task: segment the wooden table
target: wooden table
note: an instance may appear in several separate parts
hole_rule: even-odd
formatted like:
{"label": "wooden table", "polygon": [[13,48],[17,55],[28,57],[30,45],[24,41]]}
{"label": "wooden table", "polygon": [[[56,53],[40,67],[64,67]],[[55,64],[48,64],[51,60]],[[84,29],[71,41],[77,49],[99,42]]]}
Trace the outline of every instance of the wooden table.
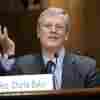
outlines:
{"label": "wooden table", "polygon": [[19,97],[24,96],[22,97],[27,96],[94,96],[92,95],[96,96],[94,95],[100,95],[100,88],[98,87],[94,88],[90,88],[82,89],[77,88],[79,89],[70,89],[62,90],[48,91],[38,91],[24,92],[19,92],[5,93],[0,93],[0,96],[5,97]]}

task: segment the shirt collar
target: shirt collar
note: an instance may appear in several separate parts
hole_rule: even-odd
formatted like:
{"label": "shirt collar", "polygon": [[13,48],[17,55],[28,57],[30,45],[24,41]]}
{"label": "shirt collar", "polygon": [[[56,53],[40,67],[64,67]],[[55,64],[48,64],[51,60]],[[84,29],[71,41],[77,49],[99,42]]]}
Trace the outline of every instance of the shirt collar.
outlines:
{"label": "shirt collar", "polygon": [[[58,50],[58,58],[59,60],[63,60],[63,59],[65,55],[65,48],[63,46],[62,48]],[[46,63],[51,59],[48,58],[47,53],[43,48],[42,50],[42,54],[44,62],[44,64],[48,64]],[[54,62],[56,62],[56,58],[55,58],[51,60]]]}

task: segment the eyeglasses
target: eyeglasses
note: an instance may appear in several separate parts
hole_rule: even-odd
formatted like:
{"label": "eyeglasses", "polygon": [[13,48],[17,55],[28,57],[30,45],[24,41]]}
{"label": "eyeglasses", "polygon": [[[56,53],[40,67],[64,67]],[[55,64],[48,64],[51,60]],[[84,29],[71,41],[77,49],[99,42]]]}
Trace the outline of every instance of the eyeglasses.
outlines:
{"label": "eyeglasses", "polygon": [[65,26],[63,25],[61,25],[57,24],[53,26],[52,24],[41,24],[41,27],[46,29],[49,30],[53,30],[54,29],[56,31],[64,31],[65,30]]}

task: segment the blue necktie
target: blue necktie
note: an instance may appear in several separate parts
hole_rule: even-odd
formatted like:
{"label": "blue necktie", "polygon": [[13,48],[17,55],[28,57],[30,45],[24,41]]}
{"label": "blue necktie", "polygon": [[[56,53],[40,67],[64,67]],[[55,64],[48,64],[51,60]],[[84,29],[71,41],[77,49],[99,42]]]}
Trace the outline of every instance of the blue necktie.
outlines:
{"label": "blue necktie", "polygon": [[56,79],[54,78],[56,78],[54,73],[56,68],[56,64],[50,60],[49,62],[48,60],[47,67],[47,73],[53,74],[53,81],[54,89],[56,89],[56,87],[55,84],[56,86],[55,81]]}

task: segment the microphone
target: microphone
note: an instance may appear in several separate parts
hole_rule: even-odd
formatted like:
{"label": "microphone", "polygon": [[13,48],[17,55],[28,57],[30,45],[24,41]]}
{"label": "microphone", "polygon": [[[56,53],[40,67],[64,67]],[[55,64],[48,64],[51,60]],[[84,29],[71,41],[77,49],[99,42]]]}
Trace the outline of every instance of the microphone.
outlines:
{"label": "microphone", "polygon": [[57,65],[58,54],[59,53],[55,53],[54,56],[56,59],[56,63]]}
{"label": "microphone", "polygon": [[[53,76],[54,88],[55,90],[57,85],[58,81],[57,83],[57,78],[55,74]],[[56,59],[55,68],[55,70],[57,66],[58,54],[59,53],[55,53],[54,56]]]}

